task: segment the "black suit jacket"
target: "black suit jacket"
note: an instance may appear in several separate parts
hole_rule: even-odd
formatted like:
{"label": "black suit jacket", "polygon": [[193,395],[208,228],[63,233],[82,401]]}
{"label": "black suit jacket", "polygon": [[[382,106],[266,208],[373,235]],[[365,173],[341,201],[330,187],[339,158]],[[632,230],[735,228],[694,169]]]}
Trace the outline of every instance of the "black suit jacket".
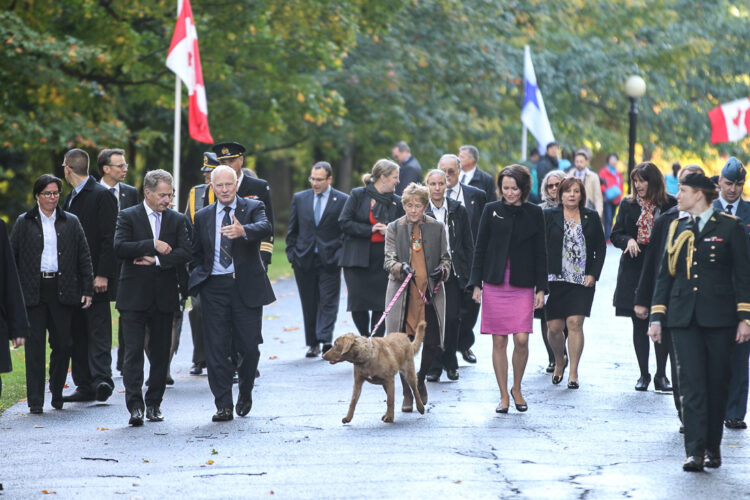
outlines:
{"label": "black suit jacket", "polygon": [[[468,282],[474,250],[474,239],[471,229],[467,209],[461,205],[458,201],[451,199],[446,199],[448,211],[447,222],[447,229],[449,241],[452,265],[451,266],[451,272],[456,278],[460,287],[465,288]],[[432,210],[432,205],[428,205],[425,214],[434,218],[435,216]]]}
{"label": "black suit jacket", "polygon": [[[117,203],[115,197],[91,175],[79,194],[70,202],[72,192],[68,194],[63,204],[63,209],[74,214],[79,220],[84,231],[90,252],[94,276],[105,277],[111,283],[115,278],[118,263],[115,255],[113,244],[117,214]],[[99,293],[94,296],[94,301],[109,301],[109,293]]]}
{"label": "black suit jacket", "polygon": [[119,209],[122,210],[129,208],[135,205],[139,202],[137,189],[135,187],[121,182],[119,185],[120,186],[119,195]]}
{"label": "black suit jacket", "polygon": [[11,248],[5,222],[0,218],[0,272],[3,278],[0,284],[0,373],[10,372],[12,368],[9,346],[9,341],[15,338],[22,338],[27,336],[29,326],[22,292],[14,257]]}
{"label": "black suit jacket", "polygon": [[[119,212],[114,244],[117,257],[123,260],[118,287],[116,306],[118,310],[137,311],[146,311],[155,306],[161,312],[174,312],[179,310],[178,268],[190,260],[190,245],[184,215],[168,208],[162,213],[159,240],[168,243],[172,248],[171,252],[165,255],[157,254],[154,244],[154,237],[144,205],[139,204]],[[150,266],[133,264],[133,260],[143,256],[157,256],[160,264]]]}
{"label": "black suit jacket", "polygon": [[286,240],[286,252],[289,262],[295,266],[304,269],[310,269],[313,265],[316,245],[318,249],[318,256],[325,265],[334,267],[338,265],[341,255],[343,236],[338,219],[349,196],[344,193],[332,188],[329,194],[328,200],[317,227],[314,220],[314,210],[315,196],[313,190],[309,189],[295,194],[292,199],[290,209],[290,215]]}
{"label": "black suit jacket", "polygon": [[[597,281],[600,276],[606,254],[606,243],[602,224],[597,212],[584,207],[580,214],[586,248],[586,254],[585,275],[592,275]],[[564,218],[563,207],[556,206],[544,210],[547,250],[548,273],[558,275],[562,273],[562,254],[564,235]]]}
{"label": "black suit jacket", "polygon": [[399,184],[396,185],[395,193],[400,196],[408,185],[413,182],[420,184],[423,184],[423,175],[421,166],[416,158],[410,155],[409,159],[400,166],[399,175]]}
{"label": "black suit jacket", "polygon": [[[491,202],[497,200],[495,179],[488,173],[482,170],[477,167],[472,178],[468,184],[468,185],[484,191],[487,201]],[[459,179],[461,174],[459,172]]]}
{"label": "black suit jacket", "polygon": [[514,223],[513,217],[502,200],[486,204],[482,215],[472,265],[469,287],[477,286],[481,287],[483,282],[494,284],[503,284],[507,260],[511,256],[509,284],[520,287],[535,287],[537,291],[547,291],[548,278],[544,218],[541,207],[528,203],[523,203],[520,212],[515,217],[519,219]]}
{"label": "black suit jacket", "polygon": [[487,198],[486,194],[483,190],[464,184],[460,185],[463,193],[464,203],[469,219],[471,227],[471,232],[475,240],[478,234],[479,223],[484,207],[487,202]]}
{"label": "black suit jacket", "polygon": [[[259,249],[262,240],[268,237],[271,231],[271,225],[266,217],[263,203],[257,200],[238,197],[235,216],[245,229],[246,237],[232,240],[232,254],[236,278],[243,301],[247,307],[260,307],[275,302],[275,296],[261,260]],[[193,229],[192,254],[192,270],[189,280],[189,291],[192,296],[198,295],[201,286],[211,275],[213,269],[216,232],[216,212],[217,202],[202,209],[196,213]]]}

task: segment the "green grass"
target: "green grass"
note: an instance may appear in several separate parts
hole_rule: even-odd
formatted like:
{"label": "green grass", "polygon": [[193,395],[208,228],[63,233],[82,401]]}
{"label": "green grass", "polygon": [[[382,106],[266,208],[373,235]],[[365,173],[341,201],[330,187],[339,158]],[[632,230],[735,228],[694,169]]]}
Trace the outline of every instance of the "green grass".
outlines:
{"label": "green grass", "polygon": [[279,279],[293,276],[293,271],[291,265],[288,261],[285,252],[285,245],[283,239],[277,239],[274,245],[274,249],[272,257],[272,262],[268,270],[268,275],[270,280],[274,281]]}

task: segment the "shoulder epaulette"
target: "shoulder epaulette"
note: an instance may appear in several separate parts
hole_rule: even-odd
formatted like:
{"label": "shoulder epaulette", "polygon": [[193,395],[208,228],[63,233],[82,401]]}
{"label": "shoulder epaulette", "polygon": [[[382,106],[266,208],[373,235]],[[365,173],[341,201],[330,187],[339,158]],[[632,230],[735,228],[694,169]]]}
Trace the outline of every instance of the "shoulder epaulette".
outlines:
{"label": "shoulder epaulette", "polygon": [[720,214],[728,218],[735,219],[737,219],[737,216],[724,212],[717,212]]}

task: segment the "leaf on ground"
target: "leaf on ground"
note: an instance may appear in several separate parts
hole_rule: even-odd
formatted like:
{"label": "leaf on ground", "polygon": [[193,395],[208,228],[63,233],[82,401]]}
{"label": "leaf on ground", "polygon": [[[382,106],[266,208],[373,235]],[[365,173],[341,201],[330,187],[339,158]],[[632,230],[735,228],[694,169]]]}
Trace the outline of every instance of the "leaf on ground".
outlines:
{"label": "leaf on ground", "polygon": [[277,315],[270,315],[262,317],[264,318],[262,319],[266,320],[272,320],[277,319],[280,317]]}
{"label": "leaf on ground", "polygon": [[56,491],[48,490],[43,490],[40,492],[46,495],[47,494],[56,494]]}
{"label": "leaf on ground", "polygon": [[275,494],[274,490],[270,490],[269,493],[270,495],[274,495]]}
{"label": "leaf on ground", "polygon": [[212,449],[211,452],[212,455],[217,455],[218,453],[219,452],[215,449]]}
{"label": "leaf on ground", "polygon": [[117,392],[119,393],[123,393],[127,392],[123,389],[124,390],[118,390]]}
{"label": "leaf on ground", "polygon": [[148,459],[142,458],[142,462],[145,463],[150,463],[150,460]]}
{"label": "leaf on ground", "polygon": [[63,387],[64,389],[68,389],[69,387],[68,383],[67,385],[66,383]]}
{"label": "leaf on ground", "polygon": [[34,425],[34,428],[45,428],[45,426],[39,425]]}
{"label": "leaf on ground", "polygon": [[269,360],[276,360],[277,358],[277,356],[273,355],[275,356],[271,356],[270,355]]}
{"label": "leaf on ground", "polygon": [[215,463],[213,460],[209,460],[205,463],[208,465],[211,465]]}
{"label": "leaf on ground", "polygon": [[301,328],[298,326],[286,327],[286,325],[283,329],[283,331],[288,332],[298,330]]}
{"label": "leaf on ground", "polygon": [[96,429],[100,431],[108,431],[109,429],[105,427],[97,427]]}

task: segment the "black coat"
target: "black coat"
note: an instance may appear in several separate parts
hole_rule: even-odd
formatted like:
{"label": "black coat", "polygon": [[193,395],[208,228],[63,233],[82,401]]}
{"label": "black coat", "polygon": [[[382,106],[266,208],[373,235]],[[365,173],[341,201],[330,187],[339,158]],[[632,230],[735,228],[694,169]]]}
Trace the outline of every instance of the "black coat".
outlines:
{"label": "black coat", "polygon": [[9,347],[9,340],[27,337],[29,325],[21,287],[14,257],[9,240],[5,222],[0,218],[0,373],[10,372],[12,368]]}
{"label": "black coat", "polygon": [[[82,296],[94,296],[92,267],[89,250],[81,224],[74,214],[67,213],[57,206],[56,211],[55,229],[57,234],[59,303],[72,306],[80,306]],[[38,205],[27,212],[19,216],[13,228],[11,236],[11,243],[18,268],[20,280],[24,295],[24,300],[27,307],[37,306],[40,302],[41,270],[41,259],[44,246],[44,238]],[[109,197],[115,202],[110,193],[106,192]]]}
{"label": "black coat", "polygon": [[673,220],[677,219],[679,215],[679,211],[676,206],[666,211],[656,219],[652,231],[650,242],[645,251],[641,273],[635,293],[635,300],[634,305],[638,305],[649,307],[653,297],[653,293],[658,275],[658,269],[662,255],[666,246],[666,240],[669,226]]}
{"label": "black coat", "polygon": [[[468,184],[470,186],[482,190],[485,194],[487,202],[497,201],[497,195],[495,179],[488,173],[482,170],[477,167],[472,178]],[[459,172],[459,179],[461,174]]]}
{"label": "black coat", "polygon": [[[364,187],[358,187],[353,189],[339,217],[339,223],[344,234],[344,238],[340,266],[345,267],[369,267],[370,240],[372,233],[372,226],[370,222],[369,215],[371,198]],[[394,194],[392,204],[388,212],[388,223],[392,222],[405,214],[400,197]]]}
{"label": "black coat", "polygon": [[338,219],[349,197],[344,193],[332,188],[328,196],[328,200],[318,225],[315,225],[314,214],[314,191],[310,189],[295,194],[292,199],[290,209],[290,215],[286,240],[286,252],[289,262],[298,268],[309,269],[313,266],[316,245],[318,250],[318,256],[324,265],[337,267],[341,257],[343,234],[339,225]]}
{"label": "black coat", "polygon": [[484,208],[487,202],[487,196],[483,190],[467,185],[458,184],[455,186],[460,186],[463,194],[464,204],[470,222],[471,232],[475,241],[478,235],[479,222]]}
{"label": "black coat", "polygon": [[[537,291],[547,291],[547,263],[544,218],[541,207],[528,203],[523,203],[514,223],[510,212],[502,200],[486,204],[482,214],[473,259],[469,287],[481,287],[483,282],[494,284],[503,284],[505,275],[506,263],[512,254],[515,258],[510,261],[510,271],[509,284],[519,287],[535,287]],[[515,232],[511,238],[511,231],[515,225]]]}
{"label": "black coat", "polygon": [[[259,251],[261,243],[271,233],[271,224],[266,217],[263,203],[257,200],[238,197],[234,215],[246,231],[246,237],[232,239],[232,253],[236,279],[240,284],[241,298],[247,307],[260,307],[275,302],[275,296],[261,259]],[[216,202],[198,211],[195,215],[192,246],[192,270],[189,281],[189,292],[192,297],[198,295],[202,284],[210,277],[213,270],[216,232]]]}
{"label": "black coat", "polygon": [[411,156],[400,166],[399,175],[399,182],[396,187],[395,192],[398,196],[401,196],[404,190],[410,183],[414,182],[418,184],[423,184],[423,174],[421,166],[415,157]]}
{"label": "black coat", "polygon": [[[154,307],[161,312],[175,312],[179,310],[179,285],[177,268],[185,265],[190,259],[190,244],[184,215],[170,209],[162,211],[159,239],[172,247],[171,253],[165,255],[157,254],[154,244],[154,237],[144,204],[138,204],[120,212],[118,218],[114,244],[117,257],[123,260],[116,304],[117,309],[123,311],[146,311]],[[138,265],[133,263],[134,259],[145,256],[158,256],[160,265]]]}
{"label": "black coat", "polygon": [[[118,209],[115,197],[91,175],[79,194],[70,202],[72,192],[68,194],[63,204],[63,208],[77,217],[84,231],[90,252],[93,269],[95,277],[106,277],[110,283],[115,279],[118,262],[115,256],[113,247],[114,235]],[[109,301],[109,294],[107,292],[94,294],[94,301]]]}
{"label": "black coat", "polygon": [[555,157],[551,157],[546,154],[542,156],[537,164],[537,193],[538,191],[543,198],[543,194],[541,191],[541,184],[543,180],[547,173],[553,170],[557,170],[558,168],[559,159]]}
{"label": "black coat", "polygon": [[[131,207],[139,203],[138,196],[138,192],[136,188],[127,184],[121,182],[119,185],[119,202],[118,209],[121,211]],[[110,301],[115,301],[117,297],[117,289],[122,263],[122,261],[118,259],[118,263],[116,267],[115,278],[108,283],[108,293]]]}
{"label": "black coat", "polygon": [[[642,209],[635,199],[624,198],[620,204],[613,223],[610,239],[613,245],[623,251],[618,271],[617,282],[612,304],[619,310],[617,314],[629,316],[633,313],[635,292],[642,270],[645,252],[648,246],[639,244],[641,251],[636,258],[632,258],[624,251],[630,239],[637,239],[637,222]],[[676,205],[676,198],[669,196],[664,206],[658,208],[654,216],[655,218],[670,208]]]}
{"label": "black coat", "polygon": [[[584,208],[580,215],[586,247],[586,254],[585,275],[592,275],[597,281],[599,279],[606,255],[606,242],[601,221],[596,210]],[[564,235],[564,213],[562,205],[544,209],[547,250],[548,273],[558,275],[562,273],[562,254]]]}
{"label": "black coat", "polygon": [[[464,289],[467,285],[470,272],[474,249],[474,240],[471,230],[467,210],[458,201],[451,199],[446,199],[448,211],[447,216],[447,226],[451,257],[452,264],[451,269],[452,274],[456,277],[460,288]],[[432,205],[428,205],[425,214],[430,216],[435,217],[432,211]]]}

